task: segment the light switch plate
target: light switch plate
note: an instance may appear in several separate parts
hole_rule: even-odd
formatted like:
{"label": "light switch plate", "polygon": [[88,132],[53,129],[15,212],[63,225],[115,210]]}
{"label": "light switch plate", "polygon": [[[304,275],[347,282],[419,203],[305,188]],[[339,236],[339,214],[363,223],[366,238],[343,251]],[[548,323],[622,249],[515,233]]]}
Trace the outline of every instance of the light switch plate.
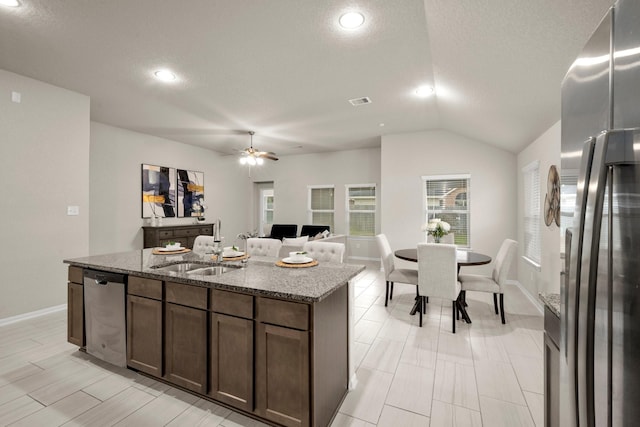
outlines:
{"label": "light switch plate", "polygon": [[11,96],[11,98],[12,102],[17,103],[21,103],[21,93],[19,92],[12,91]]}
{"label": "light switch plate", "polygon": [[79,215],[79,206],[68,206],[67,209],[67,215],[70,216],[75,216]]}

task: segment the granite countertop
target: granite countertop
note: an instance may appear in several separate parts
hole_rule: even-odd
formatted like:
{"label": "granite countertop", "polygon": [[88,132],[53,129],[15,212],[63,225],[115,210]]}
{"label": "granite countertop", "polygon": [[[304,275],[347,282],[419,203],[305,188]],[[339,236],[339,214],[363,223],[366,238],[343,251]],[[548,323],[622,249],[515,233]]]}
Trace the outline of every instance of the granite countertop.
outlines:
{"label": "granite countertop", "polygon": [[[155,266],[185,261],[215,265],[209,255],[200,255],[192,252],[178,255],[154,255],[151,248],[141,250],[69,259],[63,261],[68,264],[84,268],[89,268],[199,286],[248,293],[256,295],[308,302],[319,302],[366,268],[362,265],[358,265],[322,262],[317,266],[305,268],[283,268],[275,265],[276,258],[262,257],[251,257],[243,268],[233,269],[221,275],[212,276],[165,271],[151,268]],[[239,261],[230,264],[242,265]]]}
{"label": "granite countertop", "polygon": [[556,316],[560,317],[560,295],[556,293],[549,293],[539,292],[539,298]]}

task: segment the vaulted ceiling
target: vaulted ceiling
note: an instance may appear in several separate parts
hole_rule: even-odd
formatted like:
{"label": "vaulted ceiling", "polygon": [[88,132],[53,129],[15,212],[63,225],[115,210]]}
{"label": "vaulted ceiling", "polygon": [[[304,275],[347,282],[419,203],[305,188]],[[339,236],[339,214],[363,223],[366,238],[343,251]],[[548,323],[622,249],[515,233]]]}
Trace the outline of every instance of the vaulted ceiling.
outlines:
{"label": "vaulted ceiling", "polygon": [[[380,135],[435,129],[443,129],[517,153],[560,119],[560,86],[565,72],[614,0],[321,0],[134,0],[22,0],[19,8],[0,7],[0,68],[87,95],[91,98],[91,120],[231,154],[249,144],[248,130],[255,130],[254,146],[283,155],[380,146]],[[365,24],[355,30],[345,30],[337,24],[341,14],[355,9],[365,16]],[[161,68],[171,69],[178,78],[169,84],[154,79],[153,72]],[[419,85],[433,86],[436,93],[424,99],[414,94]],[[354,107],[347,100],[368,96],[372,103]]]}

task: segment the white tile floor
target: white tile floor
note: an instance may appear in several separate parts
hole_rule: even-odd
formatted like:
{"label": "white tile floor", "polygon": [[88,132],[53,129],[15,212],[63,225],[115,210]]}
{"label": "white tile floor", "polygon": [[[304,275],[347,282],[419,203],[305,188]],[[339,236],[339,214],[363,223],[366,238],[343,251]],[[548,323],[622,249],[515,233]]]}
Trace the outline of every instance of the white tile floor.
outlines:
{"label": "white tile floor", "polygon": [[[355,356],[359,386],[348,394],[331,426],[428,426],[437,427],[460,426],[510,427],[525,426],[543,427],[543,316],[516,286],[509,286],[505,296],[507,324],[503,325],[493,311],[491,295],[469,293],[467,297],[472,324],[458,322],[456,334],[451,334],[451,305],[432,298],[422,328],[418,327],[418,317],[409,315],[416,287],[396,283],[394,299],[384,308],[384,277],[375,264],[355,278]],[[263,424],[222,407],[125,369],[115,368],[78,351],[76,347],[66,342],[66,311],[0,327],[0,425],[23,426],[215,426],[263,426]]]}

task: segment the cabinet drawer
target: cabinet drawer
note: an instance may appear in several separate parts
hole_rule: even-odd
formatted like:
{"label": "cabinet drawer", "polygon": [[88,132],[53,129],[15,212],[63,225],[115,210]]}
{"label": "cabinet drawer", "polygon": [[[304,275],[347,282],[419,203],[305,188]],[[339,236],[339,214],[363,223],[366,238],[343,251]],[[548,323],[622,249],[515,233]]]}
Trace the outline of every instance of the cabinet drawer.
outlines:
{"label": "cabinet drawer", "polygon": [[170,238],[174,236],[174,231],[172,230],[159,230],[158,233],[158,237],[161,238]]}
{"label": "cabinet drawer", "polygon": [[176,235],[185,236],[189,237],[190,236],[197,236],[199,233],[199,229],[195,228],[191,229],[188,229],[176,230]]}
{"label": "cabinet drawer", "polygon": [[83,284],[83,269],[80,267],[73,266],[69,266],[68,271],[68,281],[71,282],[79,284]]}
{"label": "cabinet drawer", "polygon": [[200,230],[199,234],[206,235],[212,235],[213,233],[213,228],[210,226],[206,227],[201,227]]}
{"label": "cabinet drawer", "polygon": [[207,288],[200,287],[176,283],[170,282],[166,282],[166,295],[165,300],[168,302],[182,305],[207,310]]}
{"label": "cabinet drawer", "polygon": [[162,299],[162,281],[134,276],[129,276],[128,281],[128,294],[134,295],[160,300]]}
{"label": "cabinet drawer", "polygon": [[257,318],[260,322],[283,326],[303,330],[309,330],[309,306],[305,304],[278,300],[267,298],[257,298]]}
{"label": "cabinet drawer", "polygon": [[241,317],[249,319],[253,319],[253,296],[226,291],[212,289],[209,308],[213,311],[234,316]]}

